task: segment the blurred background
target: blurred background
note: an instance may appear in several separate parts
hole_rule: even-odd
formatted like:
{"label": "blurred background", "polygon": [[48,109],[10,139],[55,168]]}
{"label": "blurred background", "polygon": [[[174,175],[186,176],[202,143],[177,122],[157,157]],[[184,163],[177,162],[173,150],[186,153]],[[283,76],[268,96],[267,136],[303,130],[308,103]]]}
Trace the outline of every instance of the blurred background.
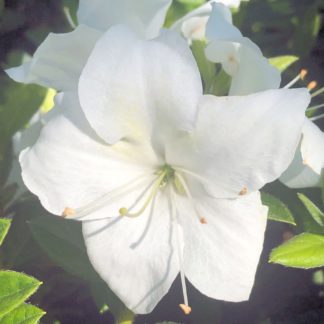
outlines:
{"label": "blurred background", "polygon": [[[35,85],[21,85],[9,79],[2,69],[20,64],[30,56],[50,32],[58,33],[72,31],[78,0],[0,0],[0,217],[12,217],[13,221],[8,235],[0,250],[0,268],[15,270],[29,274],[42,281],[42,285],[30,301],[47,312],[41,323],[69,324],[78,323],[114,323],[113,313],[122,322],[132,320],[133,316],[112,293],[93,270],[86,255],[79,224],[50,217],[40,205],[35,197],[21,189],[21,185],[15,176],[17,172],[17,151],[15,145],[16,133],[25,128],[39,108],[48,109],[53,99],[53,92]],[[180,281],[176,279],[169,293],[150,315],[136,317],[135,323],[153,323],[168,321],[185,323],[266,324],[324,323],[324,273],[322,269],[310,270],[294,269],[267,263],[271,249],[307,227],[308,231],[315,233],[319,231],[312,222],[302,204],[296,197],[296,190],[288,189],[278,182],[266,186],[265,191],[279,195],[296,217],[297,226],[269,221],[264,249],[250,301],[241,303],[231,303],[212,300],[202,295],[193,287],[189,285],[189,294],[193,310],[191,316],[184,316],[178,306],[182,299]],[[308,70],[306,84],[315,79],[320,87],[324,86],[324,0],[251,0],[241,4],[240,10],[234,12],[234,22],[244,35],[252,39],[262,50],[265,56],[294,55],[300,58],[283,74],[283,84],[288,83],[303,67]],[[202,4],[202,0],[174,0],[165,25],[169,25],[190,10]],[[317,189],[298,190],[304,193],[321,207],[322,203],[321,191]],[[324,103],[324,97],[319,95],[313,103]],[[324,126],[320,119],[316,124]]]}

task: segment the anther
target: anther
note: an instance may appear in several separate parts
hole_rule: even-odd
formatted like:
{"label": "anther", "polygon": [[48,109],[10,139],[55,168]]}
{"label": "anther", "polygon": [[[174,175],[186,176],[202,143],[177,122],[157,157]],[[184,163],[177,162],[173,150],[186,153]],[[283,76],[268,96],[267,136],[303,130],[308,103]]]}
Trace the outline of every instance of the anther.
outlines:
{"label": "anther", "polygon": [[179,306],[184,313],[185,315],[189,315],[190,314],[192,310],[190,306],[183,304],[179,304]]}
{"label": "anther", "polygon": [[310,91],[316,88],[317,86],[317,82],[315,81],[310,81],[312,82],[308,83],[307,87],[309,91]]}
{"label": "anther", "polygon": [[62,218],[63,216],[64,218],[72,216],[76,214],[76,213],[75,209],[74,209],[67,207],[66,207],[63,212],[62,214]]}
{"label": "anther", "polygon": [[120,216],[126,216],[129,212],[129,210],[125,207],[123,207],[119,209],[119,212]]}
{"label": "anther", "polygon": [[207,224],[207,222],[206,218],[202,217],[200,219],[200,223],[203,224]]}
{"label": "anther", "polygon": [[240,196],[246,195],[248,192],[248,188],[247,187],[243,187],[241,191],[239,193]]}
{"label": "anther", "polygon": [[299,75],[301,80],[305,80],[304,79],[308,73],[309,72],[305,69],[303,69],[301,70]]}

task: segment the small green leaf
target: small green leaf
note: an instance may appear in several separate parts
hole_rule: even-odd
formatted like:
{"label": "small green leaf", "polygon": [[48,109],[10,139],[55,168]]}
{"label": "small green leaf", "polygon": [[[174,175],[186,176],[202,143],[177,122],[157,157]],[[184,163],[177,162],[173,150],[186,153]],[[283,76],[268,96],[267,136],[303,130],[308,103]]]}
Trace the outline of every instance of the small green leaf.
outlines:
{"label": "small green leaf", "polygon": [[1,220],[0,218],[0,245],[1,245],[4,239],[8,232],[11,222],[9,219],[2,218]]}
{"label": "small green leaf", "polygon": [[36,291],[41,284],[41,282],[30,276],[12,271],[0,271],[0,316],[3,316],[21,304],[30,296]]}
{"label": "small green leaf", "polygon": [[288,223],[294,225],[296,225],[294,218],[291,212],[286,205],[277,198],[267,193],[263,192],[261,194],[262,203],[267,206],[268,206],[269,209],[268,214],[268,219],[280,222]]}
{"label": "small green leaf", "polygon": [[311,200],[301,193],[297,193],[298,197],[301,201],[305,207],[312,217],[316,222],[318,224],[321,226],[324,226],[324,214]]}
{"label": "small green leaf", "polygon": [[299,59],[297,56],[287,55],[283,55],[285,56],[280,56],[274,57],[269,59],[270,64],[275,67],[280,71],[282,72],[285,71],[285,70]]}
{"label": "small green leaf", "polygon": [[0,319],[0,323],[3,324],[34,324],[38,323],[40,318],[45,314],[45,312],[37,307],[29,304],[21,304],[21,305],[11,311],[1,318]]}
{"label": "small green leaf", "polygon": [[295,237],[278,247],[272,250],[270,256],[269,261],[275,263],[290,267],[302,268],[306,269],[320,267],[324,266],[324,236],[308,233],[303,233]]}

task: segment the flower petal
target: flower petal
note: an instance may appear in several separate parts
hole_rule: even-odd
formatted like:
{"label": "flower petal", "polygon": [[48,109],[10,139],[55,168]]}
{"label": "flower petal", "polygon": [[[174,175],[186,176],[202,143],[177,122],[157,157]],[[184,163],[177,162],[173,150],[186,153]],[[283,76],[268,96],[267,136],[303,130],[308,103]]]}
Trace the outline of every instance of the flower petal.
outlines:
{"label": "flower petal", "polygon": [[205,50],[206,57],[213,62],[222,64],[224,70],[233,77],[230,90],[230,95],[243,95],[266,90],[279,88],[281,79],[280,72],[269,63],[267,59],[263,56],[261,50],[250,39],[243,37],[239,30],[232,24],[232,18],[230,10],[224,5],[215,3],[208,23],[206,31],[207,37],[210,41]]}
{"label": "flower petal", "polygon": [[7,74],[13,79],[18,82],[27,83],[35,83],[46,87],[50,87],[59,90],[66,90],[76,88],[78,78],[85,63],[96,41],[101,33],[86,26],[80,25],[73,32],[62,34],[49,34],[45,40],[35,52],[32,60],[20,66],[6,70]]}
{"label": "flower petal", "polygon": [[263,55],[258,47],[247,38],[242,37],[242,38],[235,41],[214,40],[206,48],[205,52],[206,56],[210,61],[222,64],[223,68],[228,74],[232,76],[232,80],[229,95],[243,95],[266,90],[279,88],[281,80],[280,71],[273,67]]}
{"label": "flower petal", "polygon": [[243,301],[248,299],[252,288],[257,267],[262,249],[267,218],[267,207],[261,205],[260,193],[256,192],[234,200],[203,198],[196,202],[208,223],[201,224],[190,206],[182,198],[181,208],[181,219],[184,235],[184,269],[186,276],[193,285],[204,294],[213,298],[235,302]]}
{"label": "flower petal", "polygon": [[233,97],[224,97],[204,96],[200,108],[196,130],[189,136],[184,135],[167,148],[167,161],[172,165],[179,166],[191,171],[207,179],[212,184],[208,186],[215,197],[234,197],[240,194],[257,190],[267,183],[277,179],[288,166],[292,160],[301,135],[301,130],[305,119],[304,112],[310,100],[308,89],[282,89],[278,90],[270,90],[247,96]]}
{"label": "flower petal", "polygon": [[127,28],[123,26],[115,26],[110,29],[97,43],[81,75],[79,86],[79,94],[81,106],[88,120],[97,133],[109,143],[113,143],[122,138],[148,138],[161,143],[163,138],[176,129],[187,129],[192,127],[196,117],[198,103],[202,92],[201,80],[196,63],[188,46],[184,40],[174,32],[164,31],[160,37],[151,41],[143,41],[139,39]]}
{"label": "flower petal", "polygon": [[230,9],[222,3],[212,3],[212,10],[206,29],[206,36],[210,41],[217,40],[233,40],[238,39],[242,37],[242,35],[238,28],[232,25],[232,17]]}
{"label": "flower petal", "polygon": [[143,33],[148,38],[152,38],[157,36],[163,25],[167,11],[172,1],[170,0],[117,0],[80,0],[77,14],[79,23],[84,24],[99,30],[105,31],[111,26],[119,24],[124,24],[139,32]]}
{"label": "flower petal", "polygon": [[[66,94],[62,103],[62,107],[57,107],[53,109],[62,109],[63,113],[57,115],[44,127],[36,144],[21,153],[20,158],[23,179],[28,188],[39,197],[44,207],[53,214],[61,215],[65,207],[80,208],[102,197],[146,172],[150,174],[156,159],[149,150],[133,143],[121,142],[113,146],[103,143],[96,135],[85,120],[77,100],[73,94]],[[94,218],[114,216],[118,215],[118,206],[114,215],[108,215],[102,210],[90,215]]]}
{"label": "flower petal", "polygon": [[149,207],[141,216],[134,218],[120,217],[116,219],[97,222],[89,222],[83,223],[83,231],[89,257],[95,269],[120,299],[133,311],[138,314],[151,312],[156,305],[167,292],[179,271],[178,261],[175,247],[175,236],[169,211],[168,203],[164,194],[159,192],[151,209]]}
{"label": "flower petal", "polygon": [[322,168],[324,167],[324,134],[314,123],[307,119],[302,130],[303,134],[300,147],[298,149],[295,154],[294,160],[288,168],[279,179],[290,188],[298,188],[315,187],[320,185]]}
{"label": "flower petal", "polygon": [[192,39],[196,39],[200,40],[205,38],[205,34],[207,22],[212,9],[211,1],[210,1],[191,11],[187,14],[175,22],[171,27],[171,29],[175,30],[182,33],[184,37],[190,40]]}

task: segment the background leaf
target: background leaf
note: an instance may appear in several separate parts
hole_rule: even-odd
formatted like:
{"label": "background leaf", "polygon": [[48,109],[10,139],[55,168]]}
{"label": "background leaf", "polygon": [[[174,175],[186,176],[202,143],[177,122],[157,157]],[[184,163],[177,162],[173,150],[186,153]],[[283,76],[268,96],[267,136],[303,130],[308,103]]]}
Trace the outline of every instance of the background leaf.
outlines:
{"label": "background leaf", "polygon": [[45,314],[45,312],[37,307],[30,304],[21,304],[21,305],[11,311],[1,318],[0,319],[0,323],[3,324],[34,324],[38,323],[40,318]]}
{"label": "background leaf", "polygon": [[283,55],[285,56],[280,56],[274,57],[269,59],[269,63],[273,66],[277,68],[279,71],[283,72],[299,59],[297,56],[291,55]]}
{"label": "background leaf", "polygon": [[41,282],[30,276],[20,273],[12,271],[0,271],[0,316],[2,316],[9,312],[18,306],[26,300],[30,296],[36,291],[41,284]]}
{"label": "background leaf", "polygon": [[324,236],[320,235],[313,234],[307,233],[303,233],[293,238],[282,245],[272,250],[270,257],[270,262],[277,263],[286,266],[306,269],[324,266]]}
{"label": "background leaf", "polygon": [[269,207],[268,215],[268,219],[272,220],[286,223],[294,225],[296,225],[294,218],[291,212],[287,206],[277,198],[267,193],[263,192],[261,194],[262,203],[267,206]]}
{"label": "background leaf", "polygon": [[324,226],[324,215],[322,211],[308,198],[303,194],[301,193],[297,193],[298,197],[301,201],[309,213],[319,226]]}
{"label": "background leaf", "polygon": [[1,245],[4,239],[8,232],[11,222],[9,219],[5,219],[3,218],[1,219],[0,220],[0,245]]}

